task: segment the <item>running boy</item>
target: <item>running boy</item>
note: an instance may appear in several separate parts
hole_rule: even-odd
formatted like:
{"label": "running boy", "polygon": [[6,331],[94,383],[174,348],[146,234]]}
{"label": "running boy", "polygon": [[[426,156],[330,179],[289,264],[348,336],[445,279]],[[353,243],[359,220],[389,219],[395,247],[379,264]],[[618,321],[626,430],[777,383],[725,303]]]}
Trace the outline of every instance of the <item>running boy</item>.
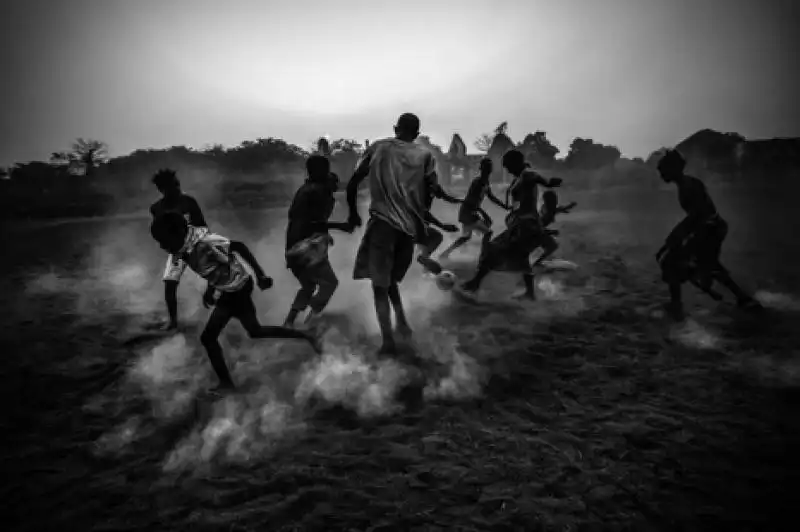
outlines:
{"label": "running boy", "polygon": [[289,210],[289,221],[286,234],[286,264],[301,285],[284,322],[284,327],[293,327],[298,315],[310,307],[310,311],[305,321],[309,322],[324,310],[338,287],[338,279],[329,261],[328,248],[333,242],[328,230],[338,230],[351,233],[354,227],[347,223],[328,222],[336,203],[334,194],[338,187],[338,177],[330,172],[330,163],[326,156],[312,155],[306,160],[307,180],[297,191]]}
{"label": "running boy", "polygon": [[358,213],[357,200],[359,184],[368,177],[371,199],[369,220],[355,260],[353,279],[371,279],[376,312],[382,336],[381,354],[394,354],[397,350],[390,312],[394,309],[398,334],[410,338],[411,330],[406,317],[399,290],[399,285],[412,263],[415,244],[424,241],[426,233],[426,218],[431,194],[442,198],[443,191],[437,182],[435,158],[429,150],[413,141],[419,136],[420,121],[417,116],[407,113],[400,116],[395,126],[395,137],[380,140],[370,144],[347,185],[347,199],[350,213],[349,220],[354,226],[360,226],[362,221]]}
{"label": "running boy", "polygon": [[507,202],[510,206],[510,211],[506,218],[507,229],[491,241],[485,242],[478,264],[478,268],[474,277],[462,285],[463,291],[474,292],[478,290],[482,281],[491,271],[500,270],[522,272],[525,285],[525,292],[521,297],[529,299],[535,299],[532,268],[529,259],[530,254],[545,243],[545,234],[537,207],[539,184],[549,188],[561,186],[561,178],[546,179],[531,169],[526,164],[523,153],[518,150],[510,150],[502,158],[504,168],[515,177],[507,192]]}
{"label": "running boy", "polygon": [[480,175],[473,179],[459,210],[459,221],[462,225],[462,235],[448,248],[440,255],[440,259],[446,260],[456,249],[464,245],[471,239],[473,231],[477,231],[483,235],[484,242],[488,242],[492,238],[491,218],[481,207],[483,200],[487,198],[503,210],[509,210],[508,206],[494,195],[491,188],[490,179],[493,169],[493,164],[491,158],[485,158],[480,161]]}
{"label": "running boy", "polygon": [[[150,207],[150,212],[154,219],[168,212],[176,212],[185,218],[190,225],[197,228],[207,228],[207,224],[196,200],[182,191],[180,182],[176,175],[175,171],[168,169],[161,169],[153,176],[152,182],[163,196]],[[164,328],[168,330],[176,329],[178,324],[177,311],[177,292],[180,278],[185,266],[178,258],[171,254],[169,254],[163,275],[165,300],[168,313],[168,320]]]}
{"label": "running boy", "polygon": [[222,236],[210,233],[206,228],[197,228],[188,224],[183,216],[173,211],[160,215],[151,224],[151,234],[163,249],[177,257],[182,265],[181,274],[187,265],[201,277],[209,282],[203,298],[205,307],[215,306],[200,338],[219,380],[219,389],[232,389],[234,384],[225,362],[218,337],[232,317],[238,319],[251,338],[276,338],[301,339],[308,342],[319,352],[319,347],[315,339],[305,333],[282,327],[260,325],[252,299],[254,281],[245,268],[242,260],[246,261],[256,274],[256,282],[261,291],[270,288],[274,282],[264,272],[248,248],[241,242],[229,240]]}
{"label": "running boy", "polygon": [[709,291],[715,279],[737,297],[738,306],[748,309],[760,309],[761,305],[734,282],[728,271],[720,262],[721,247],[728,232],[728,224],[719,214],[703,182],[684,173],[686,162],[682,155],[674,150],[668,150],[659,162],[657,168],[665,183],[676,183],[678,190],[678,201],[687,215],[671,232],[656,256],[662,268],[663,280],[668,284],[670,295],[668,309],[674,318],[680,320],[684,317],[682,298],[682,283],[692,278],[702,290]]}

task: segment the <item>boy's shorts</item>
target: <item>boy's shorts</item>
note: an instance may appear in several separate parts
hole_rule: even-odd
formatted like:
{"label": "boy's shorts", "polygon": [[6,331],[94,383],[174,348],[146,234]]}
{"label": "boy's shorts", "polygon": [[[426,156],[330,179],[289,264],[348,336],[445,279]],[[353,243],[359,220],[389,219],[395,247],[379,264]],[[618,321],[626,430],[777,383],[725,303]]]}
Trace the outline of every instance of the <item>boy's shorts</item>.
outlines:
{"label": "boy's shorts", "polygon": [[546,236],[538,220],[526,219],[517,222],[488,243],[483,256],[484,260],[490,261],[490,266],[493,270],[529,272],[531,268],[529,258],[531,253],[546,242]]}
{"label": "boy's shorts", "polygon": [[367,224],[366,230],[356,256],[353,276],[354,280],[370,279],[375,287],[388,288],[393,284],[401,283],[413,260],[415,242],[412,236],[396,228],[382,219],[372,216]]}

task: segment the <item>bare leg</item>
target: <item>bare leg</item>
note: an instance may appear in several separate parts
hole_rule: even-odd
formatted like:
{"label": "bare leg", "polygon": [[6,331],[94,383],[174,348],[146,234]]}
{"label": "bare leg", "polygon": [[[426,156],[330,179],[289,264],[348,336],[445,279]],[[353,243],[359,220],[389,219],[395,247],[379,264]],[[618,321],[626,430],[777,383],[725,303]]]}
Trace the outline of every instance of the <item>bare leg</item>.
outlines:
{"label": "bare leg", "polygon": [[679,321],[683,320],[685,316],[684,313],[682,299],[682,288],[680,283],[676,282],[672,282],[668,284],[670,296],[670,301],[667,307],[667,310],[673,318]]}
{"label": "bare leg", "polygon": [[219,342],[219,336],[224,328],[230,320],[233,314],[231,310],[227,308],[216,306],[213,311],[200,337],[201,342],[205,349],[212,366],[219,380],[219,384],[220,388],[235,388],[223,355],[222,348]]}
{"label": "bare leg", "polygon": [[399,291],[399,286],[395,283],[389,288],[388,295],[389,299],[395,314],[397,332],[407,339],[411,339],[412,331],[406,317],[401,297]]}
{"label": "bare leg", "polygon": [[716,280],[732,293],[737,299],[737,303],[740,307],[754,309],[758,309],[762,307],[753,297],[742,289],[733,279],[725,268],[714,272],[714,279]]}
{"label": "bare leg", "polygon": [[534,286],[534,279],[535,277],[533,273],[523,273],[523,281],[525,288],[524,293],[519,296],[519,299],[536,300],[536,296]]}
{"label": "bare leg", "polygon": [[285,327],[293,327],[297,316],[307,308],[317,288],[316,284],[308,272],[300,269],[291,270],[301,283],[301,286],[296,295],[289,312],[284,322]]}
{"label": "bare leg", "polygon": [[373,292],[376,312],[382,337],[382,345],[380,351],[381,354],[396,354],[396,346],[392,330],[391,309],[389,294],[389,289],[377,286],[373,284]]}
{"label": "bare leg", "polygon": [[177,293],[179,282],[170,280],[164,281],[165,295],[165,301],[168,313],[169,320],[167,326],[168,328],[173,329],[177,327]]}
{"label": "bare leg", "polygon": [[272,338],[295,339],[304,340],[310,343],[315,350],[319,352],[320,348],[315,338],[304,332],[286,327],[262,325],[259,321],[256,314],[255,307],[250,300],[249,305],[243,303],[242,308],[238,310],[236,316],[246,331],[250,338],[259,339]]}
{"label": "bare leg", "polygon": [[559,247],[558,242],[554,238],[550,237],[545,240],[542,246],[543,252],[541,256],[537,258],[533,265],[536,266],[551,256]]}

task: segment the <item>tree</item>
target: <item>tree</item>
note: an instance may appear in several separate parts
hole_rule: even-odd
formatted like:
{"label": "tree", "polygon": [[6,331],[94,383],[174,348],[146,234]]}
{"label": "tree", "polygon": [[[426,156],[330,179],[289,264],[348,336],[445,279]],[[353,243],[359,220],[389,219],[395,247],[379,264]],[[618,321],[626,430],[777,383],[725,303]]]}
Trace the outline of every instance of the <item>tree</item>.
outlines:
{"label": "tree", "polygon": [[566,165],[571,168],[593,170],[612,165],[620,158],[621,153],[616,146],[610,146],[596,143],[591,139],[575,138],[571,144],[569,152],[565,160]]}
{"label": "tree", "polygon": [[51,156],[51,163],[66,166],[70,169],[81,169],[86,176],[93,174],[95,169],[108,160],[108,147],[104,142],[95,140],[79,138],[72,145],[70,151],[58,152],[54,152]]}
{"label": "tree", "polygon": [[527,134],[521,143],[517,144],[517,148],[525,154],[527,159],[538,166],[550,167],[555,161],[556,155],[561,151],[548,140],[545,132],[539,130],[532,134]]}
{"label": "tree", "polygon": [[343,152],[360,152],[362,148],[362,145],[353,139],[347,139],[341,138],[333,141],[330,145],[330,153]]}
{"label": "tree", "polygon": [[475,139],[474,144],[476,149],[481,152],[487,153],[492,145],[493,137],[492,135],[485,133]]}

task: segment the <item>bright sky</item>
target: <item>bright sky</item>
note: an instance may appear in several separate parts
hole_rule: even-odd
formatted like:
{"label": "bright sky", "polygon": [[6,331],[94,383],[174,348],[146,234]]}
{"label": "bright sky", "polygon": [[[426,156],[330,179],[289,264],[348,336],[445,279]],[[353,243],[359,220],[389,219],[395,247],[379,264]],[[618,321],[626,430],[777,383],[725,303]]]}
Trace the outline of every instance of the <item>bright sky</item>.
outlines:
{"label": "bright sky", "polygon": [[511,137],[518,141],[525,133],[542,128],[565,153],[573,136],[582,136],[618,146],[626,156],[644,156],[660,146],[674,144],[701,128],[736,131],[748,137],[800,136],[800,115],[795,102],[798,86],[793,48],[798,8],[793,0],[411,0],[399,1],[377,0],[251,0],[6,0],[0,9],[5,31],[0,36],[0,64],[7,79],[2,84],[0,164],[47,157],[80,136],[107,141],[113,156],[148,147],[231,145],[250,138],[276,136],[305,147],[321,134],[365,140],[391,135],[393,122],[402,111],[416,112],[421,118],[423,132],[446,148],[454,131],[462,134],[471,152],[473,139],[507,119]]}

